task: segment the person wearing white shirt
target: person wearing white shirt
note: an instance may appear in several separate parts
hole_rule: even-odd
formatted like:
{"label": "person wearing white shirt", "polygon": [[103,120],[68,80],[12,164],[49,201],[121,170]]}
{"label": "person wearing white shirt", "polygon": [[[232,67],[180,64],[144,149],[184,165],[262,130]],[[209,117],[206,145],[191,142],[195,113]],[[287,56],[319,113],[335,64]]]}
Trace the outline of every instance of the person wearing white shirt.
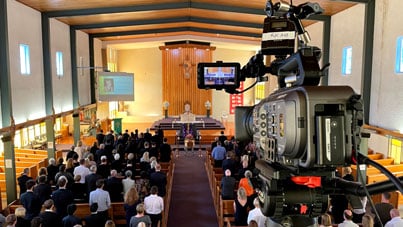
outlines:
{"label": "person wearing white shirt", "polygon": [[150,216],[152,223],[151,227],[158,227],[159,222],[162,218],[162,212],[164,209],[164,203],[162,197],[158,196],[158,187],[156,186],[152,186],[150,192],[151,194],[144,199],[144,203],[146,214]]}
{"label": "person wearing white shirt", "polygon": [[344,221],[342,223],[338,224],[338,227],[360,227],[357,224],[352,221],[353,215],[352,211],[348,209],[346,209],[346,211],[345,209],[343,213],[344,219]]}
{"label": "person wearing white shirt", "polygon": [[248,226],[251,221],[251,220],[255,220],[257,222],[258,226],[259,227],[264,227],[267,219],[268,218],[264,216],[260,208],[260,204],[258,198],[255,198],[253,201],[255,208],[249,211],[247,220]]}
{"label": "person wearing white shirt", "polygon": [[384,227],[402,227],[403,225],[403,219],[400,217],[400,213],[398,209],[394,209],[390,210],[390,215],[392,219],[386,223]]}
{"label": "person wearing white shirt", "polygon": [[85,159],[83,158],[81,158],[79,164],[80,162],[80,165],[74,168],[74,173],[73,171],[74,176],[79,175],[81,175],[80,183],[83,184],[85,184],[85,177],[90,174],[90,170],[85,166]]}

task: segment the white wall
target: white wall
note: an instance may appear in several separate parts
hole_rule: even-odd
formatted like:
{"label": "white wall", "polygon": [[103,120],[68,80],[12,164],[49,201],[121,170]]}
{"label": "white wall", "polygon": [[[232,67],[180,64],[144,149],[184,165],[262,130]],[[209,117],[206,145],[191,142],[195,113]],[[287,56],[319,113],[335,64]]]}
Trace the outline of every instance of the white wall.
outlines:
{"label": "white wall", "polygon": [[394,70],[396,54],[396,48],[397,38],[403,35],[403,28],[401,20],[397,19],[397,15],[400,15],[403,7],[403,1],[399,0],[383,0],[381,1],[376,1],[375,34],[374,43],[372,83],[370,116],[369,123],[373,125],[391,130],[397,130],[403,133],[403,91],[402,93],[403,78],[402,74],[395,74]]}
{"label": "white wall", "polygon": [[[41,14],[38,12],[15,1],[8,0],[7,5],[8,9],[8,27],[9,43],[10,65],[10,78],[12,98],[12,107],[15,123],[21,123],[26,121],[29,119],[36,119],[45,116],[44,81],[43,72],[43,61],[41,27]],[[32,75],[26,76],[20,74],[19,44],[27,44],[30,48],[31,74]]]}
{"label": "white wall", "polygon": [[[73,109],[72,80],[71,62],[70,45],[70,31],[69,26],[54,19],[50,19],[50,32],[51,36],[50,38],[52,71],[53,100],[53,105],[56,113],[61,113]],[[61,78],[56,75],[56,52],[59,51],[63,53],[63,66],[64,74]]]}
{"label": "white wall", "polygon": [[77,73],[78,84],[79,104],[84,105],[91,104],[91,94],[90,85],[89,52],[89,41],[88,34],[77,30],[76,35],[77,66],[80,67],[86,67],[83,69],[78,68],[78,75]]}
{"label": "white wall", "polygon": [[[357,4],[357,5],[332,16],[331,21],[331,28],[330,61],[331,64],[329,70],[329,85],[349,85],[356,91],[354,92],[361,94],[361,86],[362,64],[363,42],[364,14],[365,6],[364,4]],[[343,47],[352,46],[352,74],[350,75],[343,76],[341,72],[342,66],[342,53]]]}
{"label": "white wall", "polygon": [[135,122],[141,122],[154,121],[162,118],[161,112],[162,100],[162,54],[158,47],[153,48],[136,49],[126,50],[122,50],[118,51],[118,71],[125,72],[134,73],[134,78],[135,102],[124,102],[127,107],[128,120]]}

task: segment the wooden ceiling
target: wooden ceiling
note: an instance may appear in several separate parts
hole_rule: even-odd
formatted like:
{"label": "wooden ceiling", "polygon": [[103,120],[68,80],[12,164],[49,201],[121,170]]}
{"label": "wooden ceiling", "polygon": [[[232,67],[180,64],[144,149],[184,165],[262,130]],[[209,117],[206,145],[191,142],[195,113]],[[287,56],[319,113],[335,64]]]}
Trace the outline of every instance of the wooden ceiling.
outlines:
{"label": "wooden ceiling", "polygon": [[[157,38],[162,39],[174,36],[190,35],[207,38],[221,38],[256,42],[260,40],[263,21],[266,16],[265,12],[266,0],[161,0],[157,1],[153,0],[16,0],[45,14],[51,18],[55,18],[69,25],[104,41],[123,40],[150,39]],[[326,16],[330,16],[346,9],[358,3],[365,3],[370,0],[346,0],[342,1],[330,0],[313,0],[321,5],[325,13],[321,16],[316,15],[308,20],[303,21],[305,26],[315,22]],[[308,1],[302,0],[294,0],[292,5],[299,5]],[[284,1],[290,3],[290,0]]]}

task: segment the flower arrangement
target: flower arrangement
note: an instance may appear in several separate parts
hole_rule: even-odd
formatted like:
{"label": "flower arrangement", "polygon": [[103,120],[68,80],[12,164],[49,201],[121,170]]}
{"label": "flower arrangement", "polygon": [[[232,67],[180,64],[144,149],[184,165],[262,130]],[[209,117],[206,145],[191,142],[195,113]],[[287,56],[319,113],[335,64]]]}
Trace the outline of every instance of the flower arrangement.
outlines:
{"label": "flower arrangement", "polygon": [[185,139],[189,140],[193,140],[194,139],[192,134],[190,133],[186,135],[185,138]]}

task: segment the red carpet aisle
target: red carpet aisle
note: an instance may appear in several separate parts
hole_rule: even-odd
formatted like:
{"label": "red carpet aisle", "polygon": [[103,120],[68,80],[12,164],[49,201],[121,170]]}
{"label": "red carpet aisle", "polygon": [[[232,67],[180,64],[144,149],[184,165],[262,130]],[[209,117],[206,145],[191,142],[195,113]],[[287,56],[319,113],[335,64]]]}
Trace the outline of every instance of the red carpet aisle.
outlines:
{"label": "red carpet aisle", "polygon": [[207,175],[204,166],[204,161],[205,157],[198,157],[197,154],[184,156],[182,151],[179,156],[175,161],[175,168],[172,189],[171,200],[168,221],[168,227],[186,227],[190,226],[195,227],[214,227],[218,226],[218,222],[215,211],[212,198]]}

